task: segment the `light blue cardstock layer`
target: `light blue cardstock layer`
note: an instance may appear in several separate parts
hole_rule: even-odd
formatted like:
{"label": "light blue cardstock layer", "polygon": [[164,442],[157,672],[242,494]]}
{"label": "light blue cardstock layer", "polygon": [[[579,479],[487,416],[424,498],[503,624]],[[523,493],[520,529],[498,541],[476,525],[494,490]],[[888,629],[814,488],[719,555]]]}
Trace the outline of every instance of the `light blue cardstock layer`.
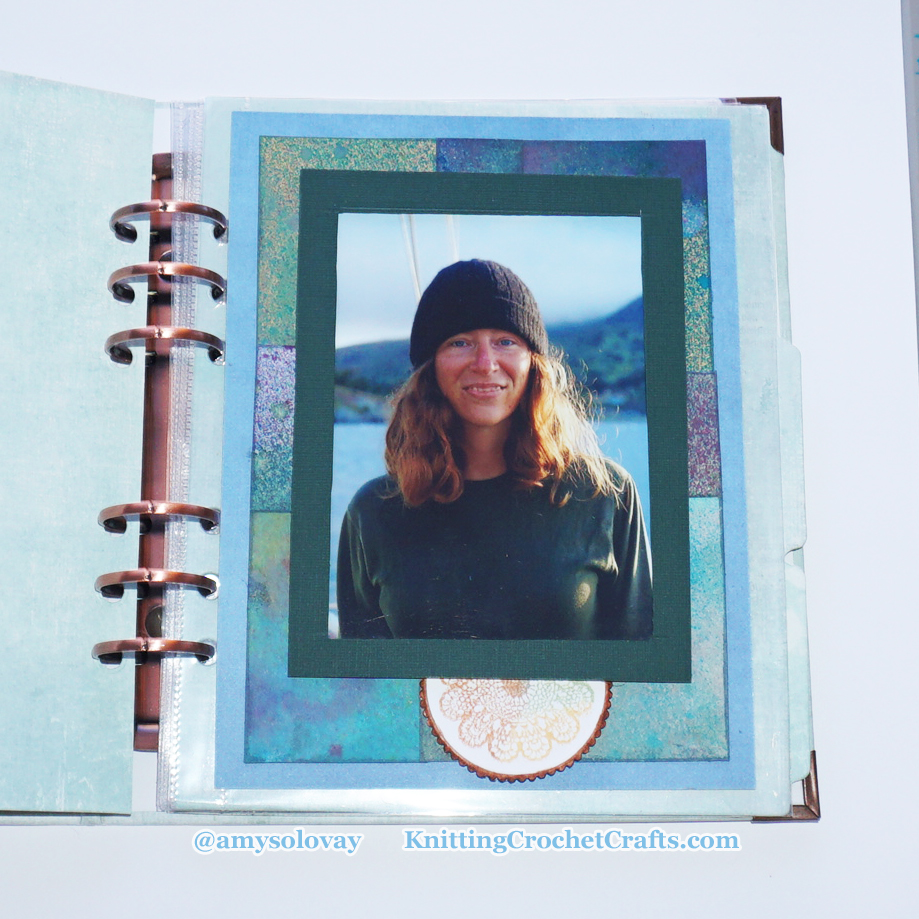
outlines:
{"label": "light blue cardstock layer", "polygon": [[94,643],[134,635],[134,606],[129,598],[111,604],[94,592],[94,579],[105,572],[136,567],[137,537],[112,538],[95,522],[102,508],[136,499],[140,473],[143,360],[128,368],[113,364],[102,350],[106,337],[121,328],[143,325],[143,296],[134,307],[116,303],[105,288],[111,271],[145,258],[145,232],[134,248],[117,241],[107,226],[113,210],[149,196],[153,122],[153,102],[0,73],[0,245],[4,254],[4,356],[0,366],[0,419],[3,490],[3,527],[0,539],[0,628],[4,637],[0,671],[0,810],[83,813],[131,813],[134,666],[107,668],[90,657]]}
{"label": "light blue cardstock layer", "polygon": [[[721,559],[711,559],[712,547],[722,548],[710,529],[723,527],[726,631],[724,660],[729,729],[726,756],[713,761],[586,762],[551,779],[552,790],[752,788],[755,783],[752,746],[753,728],[748,599],[746,591],[746,525],[737,325],[730,124],[716,119],[547,119],[361,116],[238,113],[234,115],[231,176],[234,245],[229,280],[232,293],[228,335],[234,357],[227,370],[225,446],[221,571],[248,570],[250,460],[256,345],[258,226],[258,157],[260,137],[471,137],[546,140],[705,140],[707,153],[712,295],[716,308],[713,345],[718,385],[724,508],[717,499],[693,499],[690,505],[691,528],[701,537],[692,550],[693,591],[707,597],[711,617],[712,579],[721,582]],[[243,616],[222,616],[220,631],[221,664],[218,679],[217,787],[278,789],[309,788],[482,788],[482,782],[451,763],[363,763],[245,762],[247,626]],[[246,609],[245,582],[237,578],[223,584],[222,610]],[[673,715],[673,703],[659,700],[648,709]],[[667,759],[667,740],[660,738],[661,761]],[[616,698],[608,730],[616,730]],[[292,695],[305,692],[292,684]],[[705,721],[705,710],[693,713]],[[277,648],[285,645],[279,632]],[[321,696],[329,688],[316,686]]]}

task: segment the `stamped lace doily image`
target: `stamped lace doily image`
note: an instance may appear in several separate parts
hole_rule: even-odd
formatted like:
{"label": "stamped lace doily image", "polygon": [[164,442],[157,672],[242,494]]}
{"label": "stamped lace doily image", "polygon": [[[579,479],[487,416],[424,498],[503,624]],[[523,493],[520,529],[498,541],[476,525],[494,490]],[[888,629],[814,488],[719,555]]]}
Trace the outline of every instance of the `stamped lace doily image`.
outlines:
{"label": "stamped lace doily image", "polygon": [[595,743],[608,717],[612,684],[602,681],[459,679],[426,679],[421,681],[421,702],[426,717],[438,741],[454,758],[481,777],[501,781],[526,781],[550,775],[571,766]]}

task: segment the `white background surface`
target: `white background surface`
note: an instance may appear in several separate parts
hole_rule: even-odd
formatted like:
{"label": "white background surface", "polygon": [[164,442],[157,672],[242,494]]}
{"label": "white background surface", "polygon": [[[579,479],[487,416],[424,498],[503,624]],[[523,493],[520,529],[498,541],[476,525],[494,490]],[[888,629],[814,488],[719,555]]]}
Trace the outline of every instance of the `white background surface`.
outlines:
{"label": "white background surface", "polygon": [[196,0],[142,5],[119,0],[85,0],[81,4],[22,3],[4,11],[0,41],[0,69],[165,100],[228,95],[451,99],[667,98],[781,95],[784,103],[789,251],[795,341],[803,354],[809,537],[806,551],[816,739],[824,817],[817,825],[736,825],[744,850],[725,854],[403,854],[399,827],[369,827],[358,855],[194,855],[191,828],[0,827],[0,886],[6,915],[94,915],[106,912],[247,915],[549,916],[554,915],[805,916],[818,908],[827,916],[915,916],[917,645],[917,519],[919,515],[916,340],[899,4],[893,0],[661,0],[647,3],[595,0],[435,3],[416,0],[263,3],[247,7]]}

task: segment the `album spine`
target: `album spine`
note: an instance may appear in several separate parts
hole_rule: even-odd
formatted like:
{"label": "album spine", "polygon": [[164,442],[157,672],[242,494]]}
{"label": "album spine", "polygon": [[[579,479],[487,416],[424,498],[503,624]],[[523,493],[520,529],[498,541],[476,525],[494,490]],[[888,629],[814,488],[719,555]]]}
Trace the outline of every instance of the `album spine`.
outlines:
{"label": "album spine", "polygon": [[221,213],[200,203],[172,200],[172,159],[170,153],[153,156],[151,200],[120,208],[111,216],[110,227],[117,238],[129,244],[138,241],[136,222],[149,219],[149,259],[116,270],[108,279],[108,289],[115,299],[130,305],[135,299],[134,282],[145,280],[147,294],[145,324],[110,335],[103,346],[111,360],[122,365],[133,362],[132,348],[143,346],[145,359],[142,462],[139,500],[102,509],[97,520],[108,533],[126,533],[129,521],[138,521],[138,567],[102,574],[96,579],[95,589],[106,598],[122,598],[126,587],[136,588],[136,633],[134,637],[98,643],[92,648],[93,657],[105,663],[118,663],[127,655],[135,660],[135,692],[134,749],[157,751],[159,734],[161,662],[165,656],[193,655],[205,663],[215,655],[214,644],[163,636],[162,620],[169,589],[190,589],[207,598],[217,592],[217,583],[213,576],[171,569],[167,560],[169,522],[182,519],[196,521],[205,531],[216,532],[220,522],[219,509],[172,500],[169,475],[173,348],[183,343],[204,349],[212,362],[223,363],[224,342],[214,335],[173,323],[173,286],[182,278],[208,286],[215,301],[224,299],[227,284],[221,275],[200,266],[173,260],[173,225],[176,218],[209,222],[217,239],[226,238],[227,220]]}

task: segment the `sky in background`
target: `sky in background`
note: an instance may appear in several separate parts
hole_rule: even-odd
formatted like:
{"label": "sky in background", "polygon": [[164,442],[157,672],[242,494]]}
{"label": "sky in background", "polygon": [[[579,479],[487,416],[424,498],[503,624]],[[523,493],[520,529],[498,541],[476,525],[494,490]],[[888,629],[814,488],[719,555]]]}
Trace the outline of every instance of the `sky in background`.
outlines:
{"label": "sky in background", "polygon": [[407,217],[391,214],[344,214],[339,217],[336,347],[375,341],[408,338],[419,294],[441,268],[459,259],[482,258],[500,262],[518,274],[533,291],[547,324],[606,316],[629,303],[642,294],[640,217],[501,216],[424,214]]}

